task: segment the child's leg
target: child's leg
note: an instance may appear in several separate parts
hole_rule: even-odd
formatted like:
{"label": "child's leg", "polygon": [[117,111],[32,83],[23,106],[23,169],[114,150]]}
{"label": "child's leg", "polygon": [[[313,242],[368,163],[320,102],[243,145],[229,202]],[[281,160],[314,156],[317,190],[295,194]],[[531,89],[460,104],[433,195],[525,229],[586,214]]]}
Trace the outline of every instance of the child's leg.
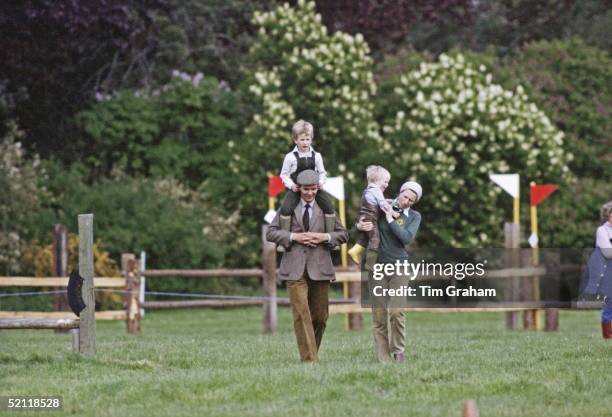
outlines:
{"label": "child's leg", "polygon": [[323,191],[324,190],[319,190],[316,195],[315,199],[318,205],[325,214],[335,214],[334,206],[327,192]]}
{"label": "child's leg", "polygon": [[[291,231],[291,217],[300,199],[300,194],[291,190],[288,190],[279,210],[280,211],[279,220],[279,225],[281,230]],[[278,250],[283,251],[279,245]]]}
{"label": "child's leg", "polygon": [[[319,190],[316,195],[315,199],[317,203],[321,209],[324,213],[325,223],[325,233],[332,233],[335,229],[336,216],[333,204],[331,200],[325,191]],[[335,250],[340,249],[337,245],[336,247],[331,248]]]}
{"label": "child's leg", "polygon": [[287,192],[279,210],[281,216],[290,216],[292,215],[300,200],[300,194],[291,190],[287,190]]}
{"label": "child's leg", "polygon": [[377,222],[373,222],[374,226],[372,230],[367,232],[367,236],[368,240],[367,246],[368,250],[377,251],[380,243],[380,237]]}
{"label": "child's leg", "polygon": [[[348,254],[353,260],[356,264],[361,264],[362,259],[365,249],[369,247],[369,241],[368,237],[370,232],[360,232],[359,237],[357,242],[348,252]],[[374,224],[374,228],[377,229],[376,223],[377,219],[371,215],[372,211],[362,206],[360,212],[359,219],[362,219],[367,222],[371,222]]]}

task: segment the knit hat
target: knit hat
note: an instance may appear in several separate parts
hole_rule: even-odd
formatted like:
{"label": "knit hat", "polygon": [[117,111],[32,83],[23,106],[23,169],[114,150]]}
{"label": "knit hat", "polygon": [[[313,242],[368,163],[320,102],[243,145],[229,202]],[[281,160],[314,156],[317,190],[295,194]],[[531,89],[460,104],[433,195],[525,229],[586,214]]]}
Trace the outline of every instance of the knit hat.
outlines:
{"label": "knit hat", "polygon": [[401,186],[400,193],[404,192],[405,190],[409,190],[413,191],[416,195],[417,196],[417,200],[416,201],[420,200],[422,196],[422,189],[421,185],[416,182],[412,181],[407,181],[409,182],[406,182]]}

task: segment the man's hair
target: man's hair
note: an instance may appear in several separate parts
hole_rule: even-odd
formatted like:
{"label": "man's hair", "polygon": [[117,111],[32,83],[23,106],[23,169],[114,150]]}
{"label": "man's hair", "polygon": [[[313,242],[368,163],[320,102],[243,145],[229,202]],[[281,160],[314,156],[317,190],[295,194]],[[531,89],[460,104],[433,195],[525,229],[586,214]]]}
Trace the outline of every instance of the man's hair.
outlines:
{"label": "man's hair", "polygon": [[390,177],[390,172],[381,166],[377,165],[371,165],[366,168],[366,176],[368,183],[370,183],[374,182],[379,179],[384,175],[388,175]]}
{"label": "man's hair", "polygon": [[301,119],[294,123],[294,124],[292,128],[292,140],[296,140],[299,134],[303,133],[307,133],[312,139],[314,135],[314,128],[312,124],[308,122]]}
{"label": "man's hair", "polygon": [[609,216],[612,211],[612,201],[609,201],[602,206],[600,210],[600,215],[602,223],[604,223],[608,220]]}

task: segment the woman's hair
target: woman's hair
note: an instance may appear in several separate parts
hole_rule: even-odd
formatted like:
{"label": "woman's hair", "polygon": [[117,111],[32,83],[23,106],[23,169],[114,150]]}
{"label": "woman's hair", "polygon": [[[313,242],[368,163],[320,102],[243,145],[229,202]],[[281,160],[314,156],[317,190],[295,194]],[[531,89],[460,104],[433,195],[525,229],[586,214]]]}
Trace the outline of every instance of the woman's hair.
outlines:
{"label": "woman's hair", "polygon": [[292,140],[296,140],[299,134],[303,133],[307,133],[312,139],[314,135],[314,128],[312,124],[306,121],[300,119],[296,122],[294,124],[292,128]]}
{"label": "woman's hair", "polygon": [[600,215],[602,223],[604,223],[608,220],[609,216],[612,211],[612,201],[609,201],[602,206],[600,210]]}
{"label": "woman's hair", "polygon": [[381,166],[375,165],[371,165],[366,168],[366,176],[368,183],[373,183],[384,175],[388,175],[390,178],[390,173],[386,169]]}

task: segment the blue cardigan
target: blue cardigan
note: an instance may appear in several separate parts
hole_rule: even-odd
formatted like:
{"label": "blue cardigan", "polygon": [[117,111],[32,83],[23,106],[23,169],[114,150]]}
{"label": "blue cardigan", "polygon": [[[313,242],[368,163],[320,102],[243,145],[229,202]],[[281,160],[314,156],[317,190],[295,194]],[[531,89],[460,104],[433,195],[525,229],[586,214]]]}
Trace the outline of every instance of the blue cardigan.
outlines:
{"label": "blue cardigan", "polygon": [[603,254],[601,248],[596,247],[590,257],[582,278],[581,293],[588,295],[600,295],[612,298],[612,259],[607,259]]}

